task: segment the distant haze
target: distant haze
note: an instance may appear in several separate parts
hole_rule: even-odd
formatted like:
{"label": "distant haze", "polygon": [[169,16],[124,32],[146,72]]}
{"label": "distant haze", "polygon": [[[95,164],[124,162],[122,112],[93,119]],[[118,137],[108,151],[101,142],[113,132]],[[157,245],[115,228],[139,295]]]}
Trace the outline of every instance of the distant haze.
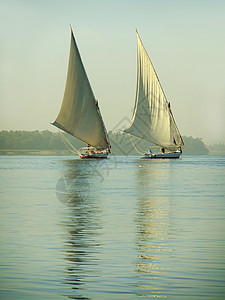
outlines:
{"label": "distant haze", "polygon": [[37,1],[15,0],[0,0],[1,49],[0,62],[0,130],[57,130],[48,123],[55,120],[61,105],[65,86],[70,44],[70,24],[72,25],[79,49],[96,98],[99,100],[99,105],[108,130],[119,129],[131,118],[135,99],[136,81],[136,28],[159,76],[163,88],[171,107],[180,132],[185,136],[201,137],[205,143],[225,142],[225,40],[224,36],[225,24],[225,0],[190,0],[186,1],[144,0],[119,0],[109,1],[97,0]]}

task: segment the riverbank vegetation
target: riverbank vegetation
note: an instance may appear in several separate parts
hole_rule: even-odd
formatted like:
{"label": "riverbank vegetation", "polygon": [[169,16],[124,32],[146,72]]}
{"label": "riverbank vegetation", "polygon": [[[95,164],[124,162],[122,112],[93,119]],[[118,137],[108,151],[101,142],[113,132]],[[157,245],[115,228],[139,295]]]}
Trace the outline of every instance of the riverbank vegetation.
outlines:
{"label": "riverbank vegetation", "polygon": [[[25,154],[42,155],[66,155],[71,154],[64,143],[61,134],[53,132],[47,130],[43,131],[39,131],[0,131],[0,152],[2,155],[7,154],[20,154],[27,155]],[[115,155],[138,155],[137,151],[141,153],[145,152],[150,145],[149,142],[134,138],[122,132],[113,132],[109,131],[109,139],[112,146],[112,153]],[[206,146],[201,138],[196,138],[183,136],[184,143],[183,150],[183,154],[188,155],[224,154],[225,152],[225,145],[221,144],[210,146]],[[63,133],[63,134],[76,149],[85,146],[85,144],[79,140],[67,134]]]}

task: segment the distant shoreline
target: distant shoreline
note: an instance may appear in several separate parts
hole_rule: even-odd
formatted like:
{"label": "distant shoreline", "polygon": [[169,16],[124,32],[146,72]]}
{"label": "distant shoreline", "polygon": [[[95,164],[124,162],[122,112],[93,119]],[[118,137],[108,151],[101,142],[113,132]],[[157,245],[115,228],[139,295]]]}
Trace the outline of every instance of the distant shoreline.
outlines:
{"label": "distant shoreline", "polygon": [[[41,132],[37,130],[35,131],[0,131],[0,155],[22,155],[57,156],[64,155],[69,156],[74,155],[66,147],[62,139],[62,135],[46,130]],[[209,146],[205,145],[201,138],[196,138],[183,136],[184,146],[182,147],[183,155],[225,155],[225,144],[217,144]],[[119,131],[113,132],[109,131],[109,138],[112,148],[111,150],[113,155],[136,156],[137,152],[129,135]],[[135,144],[142,153],[145,153],[150,146],[151,148],[151,143],[141,139],[136,139]],[[68,134],[64,133],[69,142],[74,146],[71,146],[77,149],[85,146],[85,143]]]}
{"label": "distant shoreline", "polygon": [[1,148],[0,152],[0,156],[29,156],[27,155],[36,156],[67,156],[69,155],[74,156],[74,154],[67,150],[4,150],[6,149],[2,150]]}
{"label": "distant shoreline", "polygon": [[[68,150],[0,150],[0,156],[78,156]],[[183,154],[186,155],[195,155],[199,156],[204,155],[209,155],[213,156],[218,155],[225,155],[225,153],[221,152],[214,151],[210,152],[208,153],[210,154]],[[134,154],[128,155],[116,154],[113,156],[135,156]]]}

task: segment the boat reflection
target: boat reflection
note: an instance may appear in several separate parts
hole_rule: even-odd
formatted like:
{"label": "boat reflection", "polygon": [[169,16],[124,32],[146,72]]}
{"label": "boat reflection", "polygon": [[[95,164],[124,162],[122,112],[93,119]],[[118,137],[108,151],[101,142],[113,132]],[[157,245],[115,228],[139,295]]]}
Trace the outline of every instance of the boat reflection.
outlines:
{"label": "boat reflection", "polygon": [[99,203],[97,194],[92,194],[92,188],[101,180],[93,173],[94,170],[91,162],[79,160],[68,160],[64,162],[64,170],[61,182],[60,182],[58,187],[57,187],[60,199],[64,204],[67,204],[68,209],[61,222],[64,232],[66,232],[64,243],[62,251],[65,256],[66,263],[66,276],[64,282],[69,288],[67,297],[71,299],[90,299],[83,295],[84,290],[82,287],[88,282],[90,286],[92,281],[97,280],[98,275],[96,254],[100,245],[99,237],[102,228],[100,215],[101,213],[101,207]]}
{"label": "boat reflection", "polygon": [[140,289],[138,295],[147,295],[150,297],[167,297],[163,292],[163,286],[158,283],[164,281],[159,278],[166,275],[164,274],[168,268],[164,262],[172,250],[169,243],[170,225],[171,199],[163,193],[170,180],[171,167],[169,162],[153,162],[143,161],[138,163],[136,169],[136,186],[138,198],[137,201],[137,213],[135,222],[137,227],[137,243],[136,241],[138,256],[136,264],[136,269],[138,281],[137,285]]}

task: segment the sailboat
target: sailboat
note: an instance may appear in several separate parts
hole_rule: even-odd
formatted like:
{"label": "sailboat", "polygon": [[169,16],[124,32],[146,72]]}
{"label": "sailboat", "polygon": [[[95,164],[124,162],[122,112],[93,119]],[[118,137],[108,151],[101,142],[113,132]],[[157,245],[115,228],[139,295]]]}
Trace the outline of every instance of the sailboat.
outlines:
{"label": "sailboat", "polygon": [[107,158],[110,152],[110,145],[107,132],[101,115],[98,102],[95,97],[89,81],[77,46],[73,32],[71,27],[71,37],[69,61],[68,67],[66,84],[62,103],[60,111],[56,119],[52,124],[53,125],[79,139],[87,144],[87,146],[79,149],[78,153],[81,159],[96,158]]}
{"label": "sailboat", "polygon": [[167,100],[161,85],[157,74],[137,31],[136,30],[137,40],[137,76],[136,97],[133,115],[130,123],[124,131],[129,134],[153,143],[161,148],[161,152],[155,154],[150,147],[147,153],[144,153],[143,158],[151,159],[164,158],[179,158],[182,152],[181,146],[184,145],[183,141],[176,124],[171,109],[170,104]]}

